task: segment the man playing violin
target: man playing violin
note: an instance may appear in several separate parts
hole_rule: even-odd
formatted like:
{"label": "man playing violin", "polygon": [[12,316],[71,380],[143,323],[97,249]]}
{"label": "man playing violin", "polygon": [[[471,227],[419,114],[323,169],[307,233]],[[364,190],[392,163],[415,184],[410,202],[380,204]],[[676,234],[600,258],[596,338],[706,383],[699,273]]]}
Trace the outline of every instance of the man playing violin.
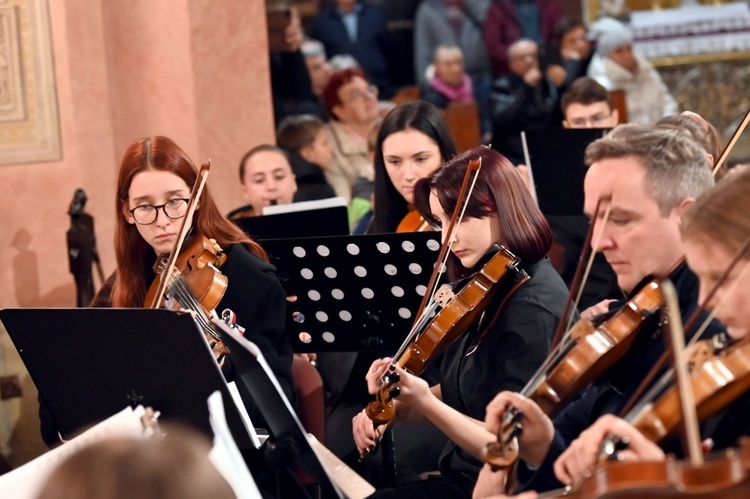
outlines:
{"label": "man playing violin", "polygon": [[[734,178],[723,181],[700,197],[687,212],[681,228],[686,252],[687,263],[700,279],[700,302],[716,312],[716,317],[724,323],[732,340],[745,344],[750,334],[750,309],[747,305],[750,298],[750,253],[743,247],[750,236],[750,172],[745,172]],[[631,424],[614,416],[608,415],[600,418],[574,441],[555,463],[554,468],[557,478],[565,484],[574,484],[597,463],[600,446],[605,438],[613,434],[629,439],[629,445],[616,456],[621,460],[659,461],[665,458],[664,450],[646,437]],[[746,393],[735,400],[728,398],[718,414],[709,418],[701,427],[704,448],[718,450],[734,445],[740,436],[750,436],[750,421],[747,416],[750,405],[750,394]],[[726,271],[737,255],[739,259],[723,282],[718,282],[719,277]],[[737,373],[738,378],[747,378],[750,373]],[[709,293],[718,285],[717,289],[708,300]]]}
{"label": "man playing violin", "polygon": [[[685,133],[673,128],[647,127],[636,125],[621,125],[588,147],[586,153],[587,172],[584,185],[585,199],[584,210],[594,225],[592,248],[603,253],[617,275],[618,286],[628,295],[632,295],[647,278],[669,278],[676,285],[683,322],[697,306],[698,278],[684,265],[685,247],[680,236],[680,228],[685,212],[702,192],[712,186],[713,180],[705,151]],[[578,435],[600,416],[619,412],[665,349],[655,314],[636,338],[627,354],[552,421],[541,411],[536,403],[516,393],[502,392],[487,406],[487,431],[497,432],[502,414],[512,405],[524,413],[523,431],[519,437],[520,455],[518,474],[521,485],[536,490],[547,490],[559,487],[552,470],[553,462]],[[703,334],[711,336],[722,328],[714,321]]]}
{"label": "man playing violin", "polygon": [[[117,215],[115,234],[116,271],[107,281],[94,300],[93,306],[134,308],[150,306],[144,301],[149,286],[157,277],[152,268],[159,255],[171,253],[175,247],[182,223],[186,216],[191,189],[198,176],[197,169],[182,149],[170,139],[162,136],[153,136],[136,141],[125,152],[118,175],[115,204]],[[207,187],[201,195],[193,220],[192,234],[214,239],[227,256],[220,270],[228,279],[227,288],[217,308],[219,315],[227,307],[235,313],[239,324],[245,328],[245,336],[259,346],[288,398],[294,401],[293,380],[291,371],[292,349],[284,329],[285,294],[263,249],[220,213]],[[57,427],[43,403],[40,408],[43,438],[49,446],[59,443]],[[256,407],[247,407],[253,421],[264,421]],[[224,376],[233,377],[231,357],[223,365]]]}

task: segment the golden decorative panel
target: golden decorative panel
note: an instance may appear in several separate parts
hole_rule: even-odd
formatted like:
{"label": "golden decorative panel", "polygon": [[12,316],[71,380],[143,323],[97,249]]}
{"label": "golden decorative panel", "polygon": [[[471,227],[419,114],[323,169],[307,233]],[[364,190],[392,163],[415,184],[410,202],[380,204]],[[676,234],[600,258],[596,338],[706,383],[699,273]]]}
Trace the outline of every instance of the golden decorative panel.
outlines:
{"label": "golden decorative panel", "polygon": [[14,164],[56,160],[61,158],[61,145],[49,18],[46,0],[0,0],[0,164]]}

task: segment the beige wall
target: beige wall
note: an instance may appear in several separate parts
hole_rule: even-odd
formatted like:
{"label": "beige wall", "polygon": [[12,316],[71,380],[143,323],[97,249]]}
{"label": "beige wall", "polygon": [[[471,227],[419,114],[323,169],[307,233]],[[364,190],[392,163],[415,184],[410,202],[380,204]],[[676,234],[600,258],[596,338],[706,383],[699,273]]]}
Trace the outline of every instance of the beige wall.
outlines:
{"label": "beige wall", "polygon": [[0,167],[0,226],[4,237],[0,242],[0,308],[23,306],[74,306],[74,286],[67,264],[65,233],[69,225],[67,210],[75,189],[82,186],[89,198],[86,210],[95,217],[97,237],[105,273],[113,271],[113,192],[118,162],[125,148],[139,137],[154,134],[168,135],[181,145],[197,164],[211,157],[213,165],[209,184],[222,210],[227,211],[243,202],[236,183],[237,165],[242,154],[256,144],[273,140],[273,124],[265,30],[264,1],[255,0],[70,0],[48,2],[50,15],[63,154],[61,161]]}

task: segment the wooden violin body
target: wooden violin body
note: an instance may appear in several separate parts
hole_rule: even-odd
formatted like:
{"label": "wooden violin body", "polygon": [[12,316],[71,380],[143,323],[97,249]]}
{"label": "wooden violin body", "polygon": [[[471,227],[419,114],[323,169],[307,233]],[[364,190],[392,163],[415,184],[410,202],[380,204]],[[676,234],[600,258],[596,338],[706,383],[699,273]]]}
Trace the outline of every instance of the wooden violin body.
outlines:
{"label": "wooden violin body", "polygon": [[[198,319],[211,344],[218,344],[221,354],[226,353],[218,335],[210,322],[210,312],[218,306],[227,288],[228,280],[217,268],[226,260],[226,256],[215,241],[199,234],[192,237],[187,245],[178,256],[170,274],[163,277],[168,280],[165,294],[162,301],[164,307],[174,310],[189,310],[201,315]],[[146,303],[153,303],[160,279],[155,279],[146,294]],[[155,265],[155,272],[160,275],[164,270],[165,255],[160,255]]]}
{"label": "wooden violin body", "polygon": [[[503,246],[497,251],[480,271],[476,273],[456,295],[450,303],[439,311],[424,327],[419,329],[412,340],[402,349],[402,353],[394,363],[416,375],[421,374],[430,362],[436,358],[452,343],[475,323],[488,305],[505,286],[500,284],[505,283],[513,285],[513,289],[522,283],[515,279],[518,273],[522,273],[521,281],[525,281],[529,277],[517,267],[519,260]],[[393,399],[390,394],[391,383],[385,382],[381,386],[376,400],[370,403],[366,409],[367,416],[376,424],[385,424],[394,416]]]}
{"label": "wooden violin body", "polygon": [[594,328],[589,321],[581,320],[573,328],[571,336],[574,340],[570,347],[545,375],[538,378],[534,384],[524,390],[526,396],[535,401],[548,416],[553,417],[576,395],[624,356],[630,348],[646,318],[657,312],[663,304],[663,299],[658,281],[653,280],[640,289],[620,310],[602,324]]}
{"label": "wooden violin body", "polygon": [[648,497],[671,498],[743,498],[750,497],[750,440],[743,439],[738,449],[730,449],[719,456],[714,457],[699,465],[693,465],[686,461],[677,461],[672,458],[656,462],[624,462],[610,461],[601,464],[571,492],[560,497],[601,498],[637,498]]}
{"label": "wooden violin body", "polygon": [[397,227],[396,231],[397,233],[410,232],[420,232],[433,230],[417,210],[410,210],[407,214],[401,221]]}
{"label": "wooden violin body", "polygon": [[[724,352],[708,359],[691,373],[690,382],[694,394],[698,420],[703,421],[730,404],[750,389],[750,342],[744,341],[731,346]],[[657,443],[673,435],[682,422],[678,408],[678,393],[672,388],[651,404],[645,406],[631,421],[634,426],[652,441]]]}

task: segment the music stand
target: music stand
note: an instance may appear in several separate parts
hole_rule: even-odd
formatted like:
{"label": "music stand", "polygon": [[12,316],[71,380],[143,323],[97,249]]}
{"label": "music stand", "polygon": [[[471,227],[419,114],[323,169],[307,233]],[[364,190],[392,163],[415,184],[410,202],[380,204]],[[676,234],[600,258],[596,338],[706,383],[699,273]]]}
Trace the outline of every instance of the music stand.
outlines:
{"label": "music stand", "polygon": [[590,143],[604,135],[609,130],[603,129],[566,129],[551,128],[547,129],[532,129],[522,132],[522,140],[529,155],[524,159],[532,174],[533,182],[540,210],[546,215],[583,215],[584,197],[583,186],[586,169],[584,158],[586,149]]}
{"label": "music stand", "polygon": [[295,298],[287,304],[286,328],[295,352],[336,352],[395,351],[400,346],[414,322],[414,316],[424,294],[440,247],[440,232],[418,232],[388,234],[265,241],[263,245],[277,269],[279,278],[288,295]]}
{"label": "music stand", "polygon": [[217,389],[223,396],[228,423],[238,447],[245,449],[253,448],[249,435],[229,392],[224,378],[203,334],[190,314],[166,310],[89,308],[79,309],[26,309],[2,309],[0,316],[31,377],[51,412],[64,439],[70,439],[82,430],[104,420],[128,406],[144,405],[160,411],[162,420],[184,423],[211,437],[212,433],[206,399]]}
{"label": "music stand", "polygon": [[295,460],[316,479],[327,497],[334,493],[338,498],[346,495],[328,472],[335,473],[341,476],[342,470],[328,470],[323,464],[308,440],[307,434],[258,347],[221,321],[214,320],[223,343],[229,348],[236,374],[236,384],[242,398],[250,397],[258,407],[267,423],[272,436],[266,444],[266,453],[268,461],[286,465]]}

